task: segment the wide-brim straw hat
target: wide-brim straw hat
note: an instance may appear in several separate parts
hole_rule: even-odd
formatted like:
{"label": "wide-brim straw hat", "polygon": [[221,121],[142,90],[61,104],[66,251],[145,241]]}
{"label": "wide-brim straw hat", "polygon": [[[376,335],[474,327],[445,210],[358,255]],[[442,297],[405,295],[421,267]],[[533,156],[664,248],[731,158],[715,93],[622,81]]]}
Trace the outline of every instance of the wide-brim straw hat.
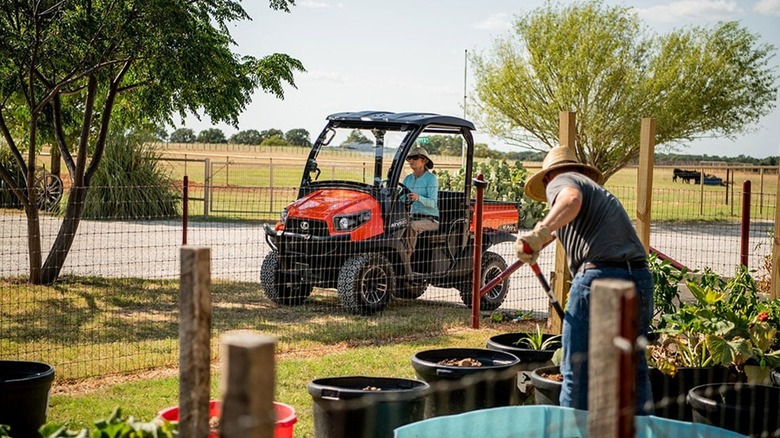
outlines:
{"label": "wide-brim straw hat", "polygon": [[543,182],[544,177],[551,171],[556,169],[567,168],[587,176],[598,184],[602,184],[603,180],[603,174],[596,168],[590,165],[581,163],[577,160],[575,152],[572,148],[564,146],[559,146],[551,149],[546,156],[542,165],[542,169],[531,177],[527,182],[525,186],[525,194],[532,199],[543,202],[546,201],[546,193],[545,186]]}
{"label": "wide-brim straw hat", "polygon": [[422,156],[427,159],[426,166],[427,169],[431,169],[434,167],[434,163],[428,154],[428,153],[423,147],[416,146],[411,149],[407,155],[406,159],[417,156]]}

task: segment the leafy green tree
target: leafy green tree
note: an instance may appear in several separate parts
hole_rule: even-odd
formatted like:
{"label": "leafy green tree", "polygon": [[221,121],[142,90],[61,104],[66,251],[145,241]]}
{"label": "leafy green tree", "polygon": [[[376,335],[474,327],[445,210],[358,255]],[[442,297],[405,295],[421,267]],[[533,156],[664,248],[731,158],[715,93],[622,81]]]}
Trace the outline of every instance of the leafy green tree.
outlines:
{"label": "leafy green tree", "polygon": [[221,129],[215,128],[210,128],[201,131],[198,135],[197,142],[202,143],[228,143],[224,133]]}
{"label": "leafy green tree", "polygon": [[179,128],[174,131],[170,136],[170,142],[175,143],[194,143],[197,138],[192,129],[186,128]]}
{"label": "leafy green tree", "polygon": [[462,136],[433,135],[429,135],[429,145],[424,146],[429,153],[433,154],[453,156],[460,156],[462,153]]}
{"label": "leafy green tree", "polygon": [[305,129],[299,128],[297,129],[291,129],[285,134],[285,138],[289,144],[297,146],[310,147],[312,144],[310,138],[310,133]]}
{"label": "leafy green tree", "polygon": [[759,44],[758,37],[733,22],[722,22],[712,27],[677,30],[660,37],[653,37],[631,9],[621,6],[604,6],[600,0],[561,5],[549,3],[517,19],[513,36],[498,40],[492,50],[484,54],[472,56],[476,85],[474,116],[489,133],[526,148],[545,151],[558,144],[560,111],[577,111],[576,153],[580,160],[595,165],[608,177],[638,155],[641,117],[656,119],[656,144],[672,147],[699,137],[721,135],[730,138],[748,129],[774,108],[777,92],[776,73],[768,64],[776,49],[770,44]]}
{"label": "leafy green tree", "polygon": [[286,146],[290,144],[281,136],[275,135],[262,140],[264,141],[260,144],[266,146]]}
{"label": "leafy green tree", "polygon": [[[190,113],[208,116],[213,123],[224,122],[236,125],[238,116],[251,100],[252,92],[259,88],[283,99],[282,83],[294,84],[293,73],[304,69],[299,61],[282,53],[259,58],[234,53],[230,29],[234,22],[250,18],[237,0],[182,1],[160,0],[89,1],[15,0],[0,3],[0,113],[0,131],[12,154],[14,164],[29,182],[34,180],[38,150],[42,141],[52,138],[70,174],[71,182],[61,226],[44,263],[35,189],[30,184],[20,185],[14,179],[12,170],[0,162],[0,175],[23,205],[27,217],[30,282],[49,284],[57,278],[77,233],[87,192],[103,156],[111,126],[131,126],[147,124],[173,124],[172,116]],[[295,0],[271,0],[271,8],[286,10]]]}
{"label": "leafy green tree", "polygon": [[229,140],[229,143],[234,144],[258,145],[262,142],[262,138],[259,131],[253,129],[249,129],[251,130],[240,131],[232,135]]}
{"label": "leafy green tree", "polygon": [[271,128],[273,129],[264,130],[260,132],[260,143],[258,144],[261,144],[267,139],[271,137],[277,137],[284,138],[284,132],[278,129],[275,129]]}
{"label": "leafy green tree", "polygon": [[371,145],[374,143],[364,135],[361,131],[357,129],[353,129],[345,140],[340,146],[344,147],[347,146],[356,144],[361,145]]}

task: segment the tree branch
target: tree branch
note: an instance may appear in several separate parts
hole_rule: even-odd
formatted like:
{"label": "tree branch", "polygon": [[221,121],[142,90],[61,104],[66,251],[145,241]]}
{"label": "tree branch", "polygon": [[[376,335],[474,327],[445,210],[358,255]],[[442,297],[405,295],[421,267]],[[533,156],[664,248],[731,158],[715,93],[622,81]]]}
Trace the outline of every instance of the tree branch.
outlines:
{"label": "tree branch", "polygon": [[111,83],[107,94],[102,113],[100,128],[98,133],[98,137],[95,144],[95,149],[93,154],[93,158],[87,170],[84,178],[87,186],[96,171],[102,158],[106,140],[110,126],[111,115],[116,97],[118,93],[119,85],[132,64],[132,60],[128,60]]}
{"label": "tree branch", "polygon": [[27,175],[27,168],[26,163],[23,158],[21,154],[15,141],[11,135],[10,131],[2,114],[2,111],[0,111],[0,131],[1,129],[5,140],[8,145],[11,152],[14,158],[22,173],[22,174]]}
{"label": "tree branch", "polygon": [[72,156],[67,146],[65,138],[65,134],[63,130],[62,117],[61,99],[58,94],[54,99],[52,108],[55,138],[62,158],[64,160],[70,174],[73,175],[75,172],[75,164]]}

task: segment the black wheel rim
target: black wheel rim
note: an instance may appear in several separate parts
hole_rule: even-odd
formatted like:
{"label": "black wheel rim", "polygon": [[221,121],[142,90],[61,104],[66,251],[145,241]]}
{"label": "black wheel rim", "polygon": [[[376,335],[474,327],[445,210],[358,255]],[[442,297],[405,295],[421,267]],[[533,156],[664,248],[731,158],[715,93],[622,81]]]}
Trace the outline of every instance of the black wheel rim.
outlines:
{"label": "black wheel rim", "polygon": [[376,266],[372,266],[365,271],[362,277],[362,293],[364,300],[370,305],[381,304],[384,300],[388,292],[388,276],[383,268]]}
{"label": "black wheel rim", "polygon": [[[483,286],[488,283],[495,278],[499,276],[503,272],[500,268],[496,266],[490,266],[485,270],[484,275],[484,279]],[[500,282],[495,286],[484,296],[491,299],[495,299],[501,296],[503,289],[503,282]]]}

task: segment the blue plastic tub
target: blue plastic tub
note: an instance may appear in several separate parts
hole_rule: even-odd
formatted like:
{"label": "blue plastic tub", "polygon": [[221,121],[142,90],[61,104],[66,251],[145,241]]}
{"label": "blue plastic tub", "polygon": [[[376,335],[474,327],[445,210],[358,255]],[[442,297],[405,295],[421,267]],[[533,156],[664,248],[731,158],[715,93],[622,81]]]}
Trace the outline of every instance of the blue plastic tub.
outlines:
{"label": "blue plastic tub", "polygon": [[[540,406],[517,406],[486,409],[455,415],[437,417],[414,423],[395,429],[395,438],[535,438],[565,438],[588,437],[587,411],[578,410],[556,406]],[[647,417],[635,417],[636,438],[684,437],[689,438],[736,438],[745,436],[734,432],[708,425],[684,422],[651,416]]]}

